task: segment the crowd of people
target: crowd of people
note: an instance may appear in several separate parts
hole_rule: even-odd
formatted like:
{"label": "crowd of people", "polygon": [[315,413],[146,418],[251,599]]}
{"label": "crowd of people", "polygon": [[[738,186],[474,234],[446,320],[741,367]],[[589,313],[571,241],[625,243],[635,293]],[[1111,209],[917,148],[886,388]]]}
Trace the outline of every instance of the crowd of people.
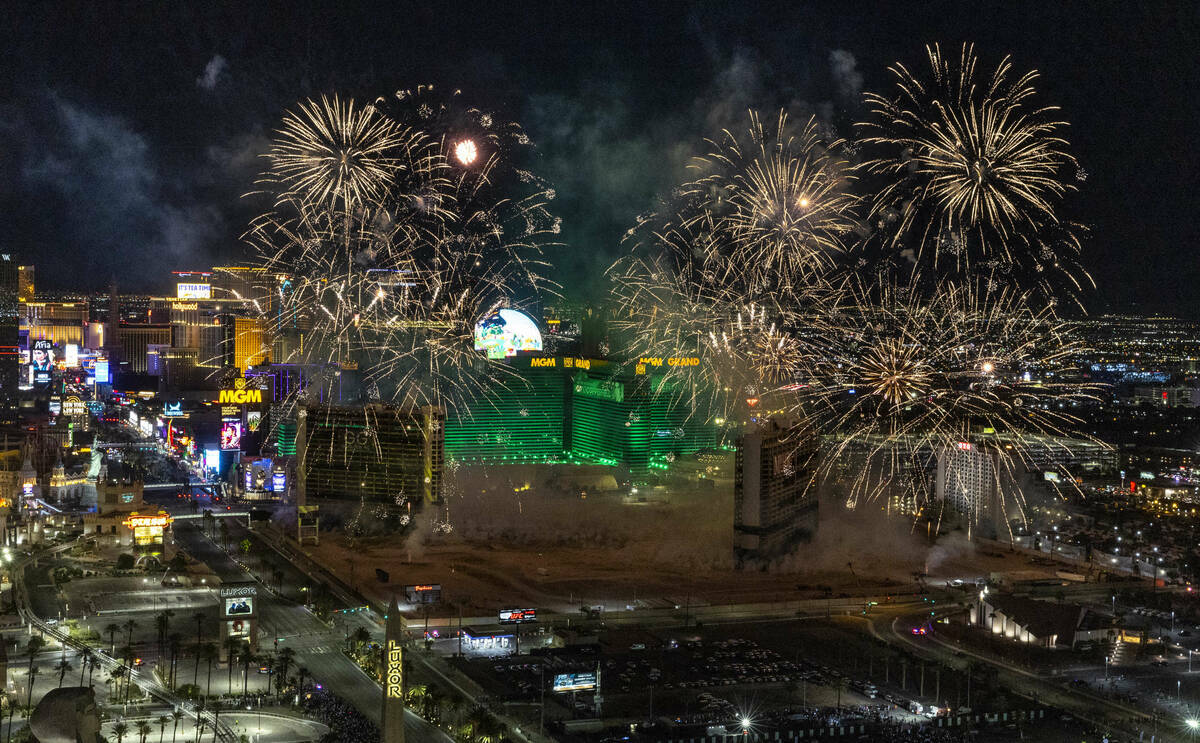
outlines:
{"label": "crowd of people", "polygon": [[377,726],[365,717],[350,703],[327,691],[318,691],[308,695],[302,705],[305,713],[329,727],[330,731],[321,739],[322,743],[331,743],[347,741],[358,743],[378,743],[380,736]]}

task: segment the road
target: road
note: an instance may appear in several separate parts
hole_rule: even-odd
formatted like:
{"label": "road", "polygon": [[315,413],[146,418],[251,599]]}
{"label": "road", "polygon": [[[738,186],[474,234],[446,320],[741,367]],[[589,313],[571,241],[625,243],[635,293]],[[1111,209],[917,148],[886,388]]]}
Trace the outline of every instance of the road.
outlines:
{"label": "road", "polygon": [[1062,679],[1045,677],[1016,666],[976,654],[969,650],[943,641],[934,634],[915,639],[910,630],[926,621],[927,615],[923,613],[898,615],[888,612],[872,617],[868,626],[873,636],[895,645],[908,646],[919,656],[932,658],[945,665],[957,668],[964,668],[970,659],[995,667],[1000,685],[1021,696],[1059,708],[1080,718],[1116,729],[1123,729],[1135,735],[1144,731],[1147,741],[1154,730],[1159,740],[1174,740],[1166,724],[1153,721],[1146,711],[1123,703],[1064,687]]}
{"label": "road", "polygon": [[[287,646],[295,651],[297,665],[307,668],[315,681],[352,703],[368,718],[379,725],[381,710],[381,687],[340,651],[347,632],[341,628],[331,629],[302,606],[277,597],[260,585],[259,600],[260,625],[269,628],[273,636],[281,639],[280,647]],[[201,532],[202,522],[178,522],[175,527],[175,542],[193,557],[209,566],[223,582],[244,582],[254,578]],[[405,715],[405,740],[449,743],[450,739],[446,734],[410,711]],[[268,648],[273,645],[272,636],[260,632],[260,647]]]}

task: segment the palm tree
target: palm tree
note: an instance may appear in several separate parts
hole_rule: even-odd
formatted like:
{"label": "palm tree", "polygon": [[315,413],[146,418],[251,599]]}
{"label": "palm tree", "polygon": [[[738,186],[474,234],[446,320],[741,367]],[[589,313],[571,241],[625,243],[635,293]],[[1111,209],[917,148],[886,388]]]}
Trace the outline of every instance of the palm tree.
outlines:
{"label": "palm tree", "polygon": [[80,660],[81,664],[80,668],[81,672],[80,681],[80,686],[84,686],[84,672],[87,671],[88,675],[88,685],[90,686],[90,681],[91,673],[95,666],[96,659],[94,651],[89,647],[85,647],[81,653]]}
{"label": "palm tree", "polygon": [[170,718],[165,715],[160,715],[156,720],[156,722],[160,728],[160,734],[159,743],[163,743],[163,739],[165,732],[165,725],[169,722]]}
{"label": "palm tree", "polygon": [[229,528],[225,520],[222,520],[219,525],[220,536],[224,550],[228,553],[229,547],[229,539],[230,535]]}
{"label": "palm tree", "polygon": [[176,671],[177,661],[183,637],[178,633],[171,633],[168,638],[168,645],[170,652],[170,661],[168,674],[169,686],[174,689],[176,685]]}
{"label": "palm tree", "polygon": [[117,743],[122,743],[125,735],[128,734],[129,729],[127,724],[123,721],[119,721],[114,724],[112,732],[113,735],[116,739]]}
{"label": "palm tree", "polygon": [[39,670],[36,666],[31,665],[29,673],[29,684],[26,707],[32,706],[31,699],[32,701],[32,694],[33,690]]}
{"label": "palm tree", "polygon": [[172,710],[170,717],[173,723],[173,732],[172,743],[176,743],[177,732],[180,721],[183,719],[184,715],[183,711],[177,708]]}
{"label": "palm tree", "polygon": [[[200,649],[200,654],[202,654],[207,662],[207,682],[205,694],[206,699],[211,693],[211,684],[212,666],[214,661],[218,656],[217,647],[212,643],[205,643]],[[198,687],[198,678],[196,681]]]}
{"label": "palm tree", "polygon": [[139,743],[146,743],[146,738],[152,731],[152,726],[146,720],[138,720],[136,723],[136,730],[139,737]]}
{"label": "palm tree", "polygon": [[357,654],[362,646],[370,641],[370,636],[366,629],[360,626],[349,636],[350,650],[351,654]]}
{"label": "palm tree", "polygon": [[242,700],[245,701],[247,694],[247,689],[249,673],[249,666],[253,658],[248,641],[243,644],[243,649],[241,653],[241,657],[243,662],[243,693]]}
{"label": "palm tree", "polygon": [[295,651],[289,647],[285,647],[278,652],[276,659],[276,670],[279,675],[276,684],[278,693],[282,693],[283,685],[286,681],[288,671],[293,663],[295,658]]}
{"label": "palm tree", "polygon": [[61,688],[63,683],[66,672],[73,670],[73,667],[65,656],[54,666],[54,670],[59,671],[59,677],[58,688]]}
{"label": "palm tree", "polygon": [[305,666],[300,666],[297,671],[298,683],[298,691],[300,694],[304,694],[305,685],[305,681],[310,675],[308,670]]}
{"label": "palm tree", "polygon": [[134,620],[131,619],[126,621],[123,625],[127,632],[127,645],[132,646],[132,634],[137,625]]}
{"label": "palm tree", "polygon": [[196,654],[195,659],[193,681],[198,687],[198,671],[200,660],[200,648],[203,642],[203,630],[205,615],[203,612],[197,612],[193,614],[193,618],[196,622],[197,627],[196,644]]}
{"label": "palm tree", "polygon": [[228,682],[227,693],[232,694],[232,674],[235,657],[241,649],[243,642],[239,638],[233,637],[228,637],[225,641],[225,649],[227,654],[228,664]]}
{"label": "palm tree", "polygon": [[105,626],[104,632],[110,635],[110,655],[115,655],[115,634],[121,629],[116,623],[111,623]]}
{"label": "palm tree", "polygon": [[222,706],[221,700],[215,700],[212,705],[212,709],[214,713],[213,729],[214,741],[215,741],[219,728],[219,717]]}

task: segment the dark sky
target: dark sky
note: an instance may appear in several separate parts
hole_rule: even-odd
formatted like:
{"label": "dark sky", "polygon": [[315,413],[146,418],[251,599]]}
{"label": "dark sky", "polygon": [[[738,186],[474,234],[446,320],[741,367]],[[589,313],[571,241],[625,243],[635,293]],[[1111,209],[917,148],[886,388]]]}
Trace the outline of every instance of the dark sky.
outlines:
{"label": "dark sky", "polygon": [[568,287],[609,265],[634,217],[677,181],[687,157],[702,152],[702,137],[741,123],[747,106],[816,112],[846,134],[861,110],[857,92],[886,87],[888,63],[922,64],[924,44],[936,41],[951,49],[971,40],[988,68],[1010,53],[1017,69],[1039,68],[1041,101],[1062,106],[1074,152],[1088,175],[1068,208],[1091,228],[1083,261],[1100,286],[1089,303],[1193,313],[1200,308],[1196,199],[1200,184],[1200,5],[1193,2],[663,3],[460,4],[79,2],[10,4],[0,25],[0,248],[37,264],[39,289],[96,288],[118,275],[127,287],[162,288],[169,270],[205,267],[243,255],[237,239],[253,208],[241,195],[251,190],[267,138],[285,108],[308,96],[337,91],[366,99],[423,83],[462,89],[467,99],[524,124],[538,148],[538,170],[555,185],[565,247],[550,256]]}

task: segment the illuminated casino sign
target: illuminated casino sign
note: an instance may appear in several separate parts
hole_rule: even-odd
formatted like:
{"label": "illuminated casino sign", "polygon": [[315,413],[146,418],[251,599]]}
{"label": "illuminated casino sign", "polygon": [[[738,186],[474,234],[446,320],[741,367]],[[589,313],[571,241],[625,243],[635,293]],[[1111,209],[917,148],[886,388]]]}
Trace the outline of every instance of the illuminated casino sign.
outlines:
{"label": "illuminated casino sign", "polygon": [[522,351],[541,351],[543,347],[541,334],[535,322],[527,315],[519,311],[510,309],[502,309],[494,314],[479,321],[475,327],[475,349],[485,352],[488,359],[502,359],[513,356]]}
{"label": "illuminated casino sign", "polygon": [[255,388],[247,388],[247,382],[244,378],[239,378],[234,381],[234,389],[222,389],[219,393],[218,403],[223,405],[228,404],[241,405],[257,403],[261,403],[263,400],[262,390]]}
{"label": "illuminated casino sign", "polygon": [[402,647],[397,641],[390,638],[387,642],[387,665],[386,670],[387,698],[402,698],[403,690],[403,670]]}
{"label": "illuminated casino sign", "polygon": [[129,516],[122,524],[130,529],[149,528],[156,528],[161,529],[172,523],[173,519],[170,515],[163,513],[152,515],[139,515],[135,513]]}
{"label": "illuminated casino sign", "polygon": [[641,375],[646,374],[649,368],[659,368],[665,366],[674,368],[699,366],[701,361],[699,357],[689,356],[687,357],[641,357],[635,367],[635,373]]}

